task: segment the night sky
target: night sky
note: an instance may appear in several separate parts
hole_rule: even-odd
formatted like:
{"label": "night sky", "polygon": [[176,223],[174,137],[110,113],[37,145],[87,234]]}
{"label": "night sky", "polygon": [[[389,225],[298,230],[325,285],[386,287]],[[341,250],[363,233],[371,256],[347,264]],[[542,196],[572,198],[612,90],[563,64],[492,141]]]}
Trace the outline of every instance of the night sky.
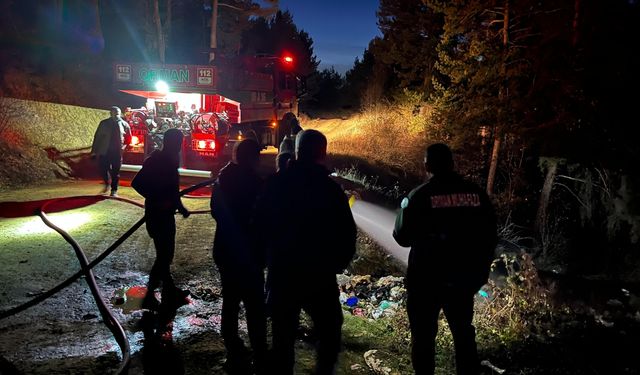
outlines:
{"label": "night sky", "polygon": [[314,41],[314,51],[320,62],[320,69],[328,68],[332,66],[341,74],[352,67],[356,57],[361,57],[364,50],[375,36],[380,35],[376,22],[376,11],[379,4],[379,0],[330,0],[318,1],[296,0],[279,0],[279,6],[281,10],[289,10],[292,15],[296,25],[307,32]]}

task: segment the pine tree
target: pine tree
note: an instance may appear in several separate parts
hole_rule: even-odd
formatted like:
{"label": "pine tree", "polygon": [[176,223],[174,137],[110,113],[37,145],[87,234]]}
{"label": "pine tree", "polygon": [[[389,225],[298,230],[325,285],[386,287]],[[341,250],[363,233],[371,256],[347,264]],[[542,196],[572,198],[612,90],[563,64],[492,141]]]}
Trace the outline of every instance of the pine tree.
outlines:
{"label": "pine tree", "polygon": [[317,68],[319,63],[313,51],[313,40],[306,31],[298,29],[294,22],[293,17],[288,11],[283,12],[279,11],[269,20],[262,18],[253,19],[249,28],[244,33],[242,39],[243,43],[242,54],[268,54],[277,56],[281,56],[285,53],[291,54],[294,59],[294,69],[297,74],[302,77],[306,77],[317,71]]}
{"label": "pine tree", "polygon": [[435,52],[442,32],[442,16],[420,0],[381,0],[378,12],[378,23],[383,36],[380,45],[383,47],[376,50],[376,57],[386,64],[393,68],[393,72],[399,79],[398,88],[407,88],[420,90],[429,94],[432,88],[431,83],[437,56]]}
{"label": "pine tree", "polygon": [[499,160],[501,146],[506,134],[515,134],[525,125],[526,113],[523,109],[531,99],[532,89],[535,82],[534,57],[529,51],[536,42],[539,34],[533,21],[535,15],[541,12],[541,2],[512,2],[508,0],[485,1],[476,0],[472,1],[428,1],[429,6],[444,15],[444,32],[439,48],[439,58],[436,66],[441,76],[434,84],[437,92],[434,97],[441,119],[460,145],[477,141],[481,133],[492,135],[490,165],[487,180],[487,191],[492,193]]}
{"label": "pine tree", "polygon": [[346,72],[345,77],[345,85],[343,91],[343,96],[347,105],[365,108],[380,102],[383,98],[388,98],[393,90],[392,84],[397,84],[397,80],[392,79],[394,77],[390,67],[382,62],[378,56],[383,44],[382,40],[376,37],[370,43],[368,47],[363,53],[362,59],[356,58],[354,64],[353,68]]}

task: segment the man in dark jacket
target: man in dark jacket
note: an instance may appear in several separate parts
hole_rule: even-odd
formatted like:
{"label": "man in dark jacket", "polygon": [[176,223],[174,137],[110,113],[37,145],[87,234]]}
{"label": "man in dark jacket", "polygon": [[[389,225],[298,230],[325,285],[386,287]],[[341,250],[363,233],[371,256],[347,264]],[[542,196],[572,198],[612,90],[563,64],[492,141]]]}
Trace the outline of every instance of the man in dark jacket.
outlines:
{"label": "man in dark jacket", "polygon": [[336,276],[347,267],[355,252],[356,228],[349,206],[347,197],[338,185],[328,177],[329,172],[322,164],[326,156],[327,140],[323,134],[315,130],[306,130],[298,134],[296,145],[296,160],[289,163],[289,167],[274,177],[258,207],[257,220],[260,228],[264,230],[262,237],[267,245],[267,260],[269,276],[269,301],[272,313],[273,351],[274,373],[281,375],[292,374],[295,360],[294,346],[301,308],[312,318],[315,334],[318,340],[316,374],[333,374],[341,343],[341,328],[343,321]]}
{"label": "man in dark jacket", "polygon": [[213,257],[221,276],[223,300],[221,330],[227,352],[226,368],[232,372],[246,368],[245,346],[238,334],[238,324],[240,301],[244,303],[246,314],[249,337],[254,356],[255,372],[264,373],[266,349],[266,322],[264,300],[264,256],[257,253],[253,233],[250,226],[257,198],[262,186],[261,178],[256,173],[260,149],[258,143],[252,139],[245,139],[236,145],[233,154],[233,160],[222,169],[213,188],[211,203],[211,213],[217,224],[213,248]]}
{"label": "man in dark jacket", "polygon": [[104,188],[103,193],[107,193],[109,186],[109,176],[111,176],[111,196],[117,196],[117,192],[119,181],[119,174],[122,162],[122,153],[124,148],[130,143],[131,137],[131,130],[129,124],[125,121],[121,119],[121,109],[115,106],[110,108],[111,117],[100,122],[94,136],[91,153],[93,157],[98,157],[99,171],[104,183]]}
{"label": "man in dark jacket", "polygon": [[429,181],[413,190],[401,203],[401,211],[397,217],[393,236],[400,245],[411,247],[406,281],[408,294],[407,307],[412,337],[412,363],[417,375],[434,374],[435,339],[437,334],[439,311],[443,309],[454,339],[456,352],[456,366],[458,374],[477,374],[479,370],[474,328],[472,324],[474,295],[487,280],[497,240],[495,216],[489,199],[482,189],[453,172],[453,160],[451,150],[445,144],[435,144],[427,148],[425,162],[426,170],[434,176]]}
{"label": "man in dark jacket", "polygon": [[156,253],[156,258],[149,275],[148,288],[147,294],[143,302],[143,308],[156,309],[159,305],[154,292],[162,282],[162,304],[181,305],[188,303],[187,297],[189,293],[176,287],[170,271],[170,267],[174,256],[176,227],[174,215],[177,209],[186,219],[191,213],[183,206],[179,194],[179,153],[181,148],[183,135],[179,129],[169,129],[164,133],[162,150],[155,150],[144,162],[142,168],[133,179],[131,185],[137,192],[145,198],[145,206],[146,228],[155,245]]}

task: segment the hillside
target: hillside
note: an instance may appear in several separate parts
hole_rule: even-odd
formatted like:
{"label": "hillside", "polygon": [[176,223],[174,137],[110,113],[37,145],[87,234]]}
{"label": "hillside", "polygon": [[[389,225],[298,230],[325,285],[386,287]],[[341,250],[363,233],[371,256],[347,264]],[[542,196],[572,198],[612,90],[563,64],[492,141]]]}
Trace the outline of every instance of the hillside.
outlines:
{"label": "hillside", "polygon": [[12,187],[44,183],[60,177],[68,177],[73,173],[69,165],[83,162],[79,156],[87,152],[100,119],[108,117],[108,111],[60,104],[30,101],[8,98],[0,98],[0,190],[5,190]]}

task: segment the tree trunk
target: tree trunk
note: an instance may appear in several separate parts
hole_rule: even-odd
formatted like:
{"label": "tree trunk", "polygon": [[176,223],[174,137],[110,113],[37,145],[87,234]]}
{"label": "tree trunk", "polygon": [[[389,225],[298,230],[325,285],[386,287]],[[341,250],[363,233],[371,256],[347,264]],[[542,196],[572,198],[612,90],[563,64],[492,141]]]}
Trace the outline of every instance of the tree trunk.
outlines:
{"label": "tree trunk", "polygon": [[[543,187],[541,192],[539,205],[536,217],[535,227],[538,234],[544,239],[548,221],[548,210],[551,193],[557,172],[558,164],[556,160],[551,159],[547,163],[547,170]],[[543,240],[543,247],[546,247]]]}
{"label": "tree trunk", "polygon": [[574,16],[572,24],[572,32],[573,30],[572,43],[573,47],[574,47],[578,44],[579,38],[579,23],[580,7],[581,3],[580,0],[575,0],[574,5]]}
{"label": "tree trunk", "polygon": [[98,38],[100,38],[103,42],[103,48],[104,46],[104,39],[102,30],[101,25],[100,8],[99,4],[99,0],[93,0],[94,7],[95,13],[95,20],[94,24],[95,26],[94,31],[94,35]]}
{"label": "tree trunk", "polygon": [[493,195],[495,180],[499,158],[499,154],[504,126],[504,115],[501,115],[505,110],[508,94],[506,84],[506,60],[509,38],[508,30],[509,26],[509,0],[506,0],[505,3],[503,19],[503,61],[501,69],[501,75],[503,79],[499,94],[499,102],[501,106],[498,115],[498,123],[495,128],[494,133],[494,141],[486,189],[488,195]]}
{"label": "tree trunk", "polygon": [[503,18],[504,16],[503,27],[503,47],[507,48],[508,47],[509,35],[508,31],[509,25],[509,0],[505,1],[504,13]]}
{"label": "tree trunk", "polygon": [[172,0],[167,0],[166,3],[166,17],[164,23],[163,22],[164,28],[164,38],[165,50],[167,45],[170,45],[171,36],[172,24]]}
{"label": "tree trunk", "polygon": [[499,155],[501,144],[502,135],[498,126],[496,126],[494,134],[494,141],[490,163],[490,167],[487,182],[487,194],[492,196],[495,182],[495,178],[499,159]]}
{"label": "tree trunk", "polygon": [[164,38],[160,16],[159,7],[159,0],[153,0],[153,8],[154,6],[153,13],[154,11],[153,17],[156,30],[156,37],[157,43],[160,62],[164,64],[165,60],[165,47]]}
{"label": "tree trunk", "polygon": [[218,0],[213,0],[212,16],[211,21],[210,44],[209,62],[211,63],[215,58],[215,54],[217,47],[217,29],[218,7]]}

